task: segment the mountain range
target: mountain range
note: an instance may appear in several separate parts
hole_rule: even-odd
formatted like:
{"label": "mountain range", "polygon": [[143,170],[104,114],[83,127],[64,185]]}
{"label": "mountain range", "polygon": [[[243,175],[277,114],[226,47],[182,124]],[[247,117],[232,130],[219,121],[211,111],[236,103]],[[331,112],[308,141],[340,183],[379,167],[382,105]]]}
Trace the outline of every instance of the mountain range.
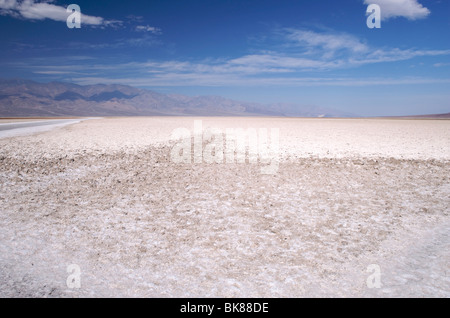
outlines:
{"label": "mountain range", "polygon": [[83,86],[69,83],[57,82],[41,83],[29,80],[19,79],[0,79],[0,117],[48,117],[71,116],[153,116],[157,115],[174,116],[279,116],[302,117],[354,117],[354,115],[336,110],[312,106],[304,106],[295,104],[283,103],[263,104],[237,101],[217,96],[198,96],[194,97],[175,94],[165,94],[124,85],[106,85],[100,84]]}

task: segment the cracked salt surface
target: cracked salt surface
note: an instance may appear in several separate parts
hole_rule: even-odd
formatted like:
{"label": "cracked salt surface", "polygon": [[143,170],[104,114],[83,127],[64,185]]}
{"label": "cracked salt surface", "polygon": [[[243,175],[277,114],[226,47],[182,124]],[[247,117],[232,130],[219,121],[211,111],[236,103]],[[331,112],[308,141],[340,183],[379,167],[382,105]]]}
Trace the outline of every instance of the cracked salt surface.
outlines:
{"label": "cracked salt surface", "polygon": [[[342,297],[349,296],[378,297],[449,297],[449,210],[450,202],[449,155],[450,121],[261,119],[257,118],[205,118],[205,127],[280,127],[280,148],[283,156],[276,175],[261,175],[257,164],[178,165],[171,162],[169,137],[172,130],[179,127],[193,128],[193,118],[162,118],[154,117],[92,120],[35,135],[0,139],[0,297],[100,297],[104,296],[167,297]],[[381,289],[371,289],[366,286],[367,266],[378,263],[381,270]],[[66,284],[69,264],[78,264],[81,270],[81,289],[69,289]]]}

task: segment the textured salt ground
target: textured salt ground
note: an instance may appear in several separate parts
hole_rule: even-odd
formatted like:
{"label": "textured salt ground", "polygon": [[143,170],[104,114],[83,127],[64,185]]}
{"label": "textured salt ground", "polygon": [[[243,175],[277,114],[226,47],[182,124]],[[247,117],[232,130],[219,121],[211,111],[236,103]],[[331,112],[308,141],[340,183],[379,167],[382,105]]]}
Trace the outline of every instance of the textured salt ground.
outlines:
{"label": "textured salt ground", "polygon": [[[0,141],[0,244],[0,295],[37,297],[118,296],[168,296],[283,297],[321,296],[449,296],[448,265],[450,187],[448,160],[437,158],[416,160],[386,157],[350,156],[338,158],[305,157],[305,150],[301,146],[282,162],[276,175],[261,175],[258,166],[249,164],[175,165],[169,159],[170,146],[162,133],[179,124],[164,118],[158,127],[153,120],[150,127],[141,119],[119,119],[109,121],[85,122],[49,133]],[[376,263],[382,270],[382,289],[368,289],[366,285],[366,266]],[[66,285],[68,264],[78,264],[81,269],[82,289],[69,290]],[[429,130],[442,133],[432,146],[448,143],[448,125],[435,127],[428,121]],[[413,146],[401,147],[402,135],[395,154],[405,155]],[[145,126],[155,136],[151,142],[145,141]],[[422,142],[425,135],[419,130],[410,137]],[[431,145],[419,142],[416,147],[417,154]],[[294,136],[301,139],[303,131],[298,130]],[[96,134],[89,130],[96,126],[98,130]]]}

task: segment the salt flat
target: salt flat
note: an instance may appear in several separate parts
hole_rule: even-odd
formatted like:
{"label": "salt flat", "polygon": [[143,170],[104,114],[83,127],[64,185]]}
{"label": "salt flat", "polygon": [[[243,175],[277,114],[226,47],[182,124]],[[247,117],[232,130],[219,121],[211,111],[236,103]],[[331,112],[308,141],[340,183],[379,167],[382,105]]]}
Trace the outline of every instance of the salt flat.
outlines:
{"label": "salt flat", "polygon": [[[449,297],[450,229],[450,120],[237,118],[141,117],[94,119],[34,135],[0,139],[0,296],[69,297],[133,296],[138,297],[304,297],[334,296],[393,297],[408,296]],[[169,155],[174,143],[169,139],[174,130],[183,127],[193,131],[195,120],[201,120],[204,128],[279,128],[279,169],[272,175],[260,174],[260,164],[243,163],[227,164],[175,164]],[[81,269],[81,288],[70,289],[67,285],[67,267],[76,263]],[[381,288],[369,288],[367,267],[372,264],[378,265],[381,271]]]}
{"label": "salt flat", "polygon": [[14,119],[12,120],[0,120],[0,138],[6,138],[19,136],[32,135],[36,133],[48,131],[58,127],[61,127],[82,121],[87,119],[62,119],[40,120],[26,120]]}

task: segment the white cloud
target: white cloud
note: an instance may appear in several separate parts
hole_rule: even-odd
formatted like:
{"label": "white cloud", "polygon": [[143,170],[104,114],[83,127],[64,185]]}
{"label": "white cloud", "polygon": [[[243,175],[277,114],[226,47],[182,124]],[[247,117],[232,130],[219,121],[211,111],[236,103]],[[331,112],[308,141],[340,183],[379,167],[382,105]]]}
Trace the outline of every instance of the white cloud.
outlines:
{"label": "white cloud", "polygon": [[135,27],[136,31],[145,32],[149,32],[153,34],[161,34],[161,29],[159,28],[147,25],[139,25]]}
{"label": "white cloud", "polygon": [[417,57],[450,55],[450,50],[424,50],[389,48],[373,48],[360,39],[352,35],[346,33],[324,32],[317,32],[310,30],[285,29],[277,33],[285,43],[289,50],[289,53],[283,52],[268,51],[257,54],[247,55],[227,61],[230,66],[240,65],[258,70],[262,73],[269,69],[271,73],[278,72],[295,72],[313,70],[331,70],[340,68],[361,66],[361,65],[401,61],[408,60]]}
{"label": "white cloud", "polygon": [[443,67],[450,66],[450,63],[436,63],[432,65],[435,67]]}
{"label": "white cloud", "polygon": [[4,9],[6,10],[15,8],[17,4],[17,0],[0,0],[0,9]]}
{"label": "white cloud", "polygon": [[[17,0],[0,0],[0,14],[5,15],[9,15],[18,18],[33,20],[42,20],[47,19],[64,22],[66,21],[70,13],[67,13],[66,8],[62,6],[59,6],[49,3],[53,1],[50,1],[35,2],[35,0],[25,0],[21,1]],[[81,23],[83,24],[95,26],[105,25],[111,25],[120,22],[118,21],[108,21],[100,17],[86,15],[82,13],[81,18]]]}
{"label": "white cloud", "polygon": [[326,69],[339,67],[342,64],[340,60],[331,61],[307,58],[299,56],[289,56],[273,52],[268,54],[258,54],[248,55],[238,58],[229,61],[228,65],[237,65],[251,67],[256,70],[258,70],[258,73],[271,71],[271,73],[278,72],[292,72],[296,70],[307,69]]}
{"label": "white cloud", "polygon": [[[316,77],[305,76],[305,71],[319,71],[333,70],[370,64],[375,64],[407,60],[417,57],[424,56],[450,55],[450,50],[420,50],[380,49],[369,53],[344,59],[334,60],[310,59],[299,56],[289,56],[275,52],[265,52],[261,54],[253,54],[231,59],[208,60],[196,62],[192,62],[177,60],[161,61],[136,62],[121,64],[87,64],[82,68],[85,76],[77,78],[82,83],[119,83],[137,86],[189,86],[193,85],[204,86],[268,86],[272,85],[287,86],[359,86],[405,84],[450,83],[450,79],[443,80],[417,77],[403,78],[356,78]],[[43,75],[47,72],[79,72],[79,68],[69,68],[65,66],[40,64],[32,69]],[[96,78],[98,71],[105,75],[110,73],[111,77]],[[122,77],[124,73],[132,74],[130,78]],[[25,67],[30,70],[30,64]]]}
{"label": "white cloud", "polygon": [[[191,85],[210,86],[236,86],[269,85],[303,86],[326,85],[354,86],[361,85],[383,85],[387,83],[398,83],[410,84],[431,83],[433,79],[414,78],[390,79],[344,78],[338,79],[333,74],[330,78],[320,77],[309,77],[312,71],[322,75],[329,71],[334,74],[339,70],[377,64],[411,60],[415,58],[427,57],[450,56],[450,50],[422,50],[418,49],[380,48],[373,47],[358,38],[345,33],[338,34],[327,32],[303,31],[291,29],[284,31],[281,37],[282,45],[275,45],[272,51],[262,51],[230,58],[210,58],[196,61],[174,60],[121,63],[100,63],[96,60],[87,59],[85,63],[74,64],[69,68],[64,60],[60,61],[59,65],[49,65],[47,60],[24,64],[22,68],[31,69],[39,74],[58,75],[54,72],[83,72],[86,76],[78,78],[84,82],[96,81],[99,72],[105,78],[109,76],[110,80],[137,86],[187,86]],[[121,47],[139,46],[142,39],[125,39],[115,43]],[[124,74],[130,74],[129,83]],[[331,44],[325,43],[325,39],[330,40]],[[450,81],[445,79],[445,84]],[[330,50],[334,53],[328,54]]]}
{"label": "white cloud", "polygon": [[90,77],[70,77],[77,84],[85,85],[96,84],[100,83],[105,84],[119,84],[140,87],[157,87],[196,86],[237,86],[241,87],[256,86],[256,87],[265,86],[300,87],[318,87],[322,86],[337,87],[353,87],[376,86],[407,85],[438,84],[450,84],[450,79],[438,79],[422,77],[373,78],[351,78],[305,77],[301,78],[297,77],[293,78],[282,77],[260,78],[243,78],[230,74],[226,76],[214,74],[198,74],[194,76],[191,74],[163,74],[152,77],[129,78],[125,77],[117,78],[88,76]]}
{"label": "white cloud", "polygon": [[343,33],[338,34],[334,33],[320,33],[312,31],[307,30],[285,29],[287,39],[300,46],[311,48],[319,48],[327,50],[329,52],[335,52],[341,50],[346,50],[356,52],[364,52],[368,50],[367,45],[363,43],[358,39],[351,35]]}
{"label": "white cloud", "polygon": [[425,18],[430,14],[430,10],[418,2],[418,0],[364,0],[364,3],[368,5],[371,4],[378,4],[381,9],[381,16],[383,20],[391,18],[400,17],[404,17],[410,20],[413,20]]}

